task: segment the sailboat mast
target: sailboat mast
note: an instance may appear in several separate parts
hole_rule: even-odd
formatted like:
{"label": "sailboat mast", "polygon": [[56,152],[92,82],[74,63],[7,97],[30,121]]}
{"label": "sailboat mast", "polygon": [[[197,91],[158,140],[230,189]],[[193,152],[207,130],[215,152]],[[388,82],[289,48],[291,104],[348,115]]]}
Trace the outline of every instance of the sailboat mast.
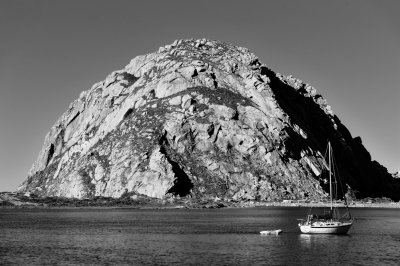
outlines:
{"label": "sailboat mast", "polygon": [[330,203],[331,201],[330,207],[332,213],[333,208],[333,204],[332,189],[332,184],[331,175],[332,177],[331,168],[331,145],[329,141],[328,144],[328,152],[329,168],[329,175],[330,191]]}

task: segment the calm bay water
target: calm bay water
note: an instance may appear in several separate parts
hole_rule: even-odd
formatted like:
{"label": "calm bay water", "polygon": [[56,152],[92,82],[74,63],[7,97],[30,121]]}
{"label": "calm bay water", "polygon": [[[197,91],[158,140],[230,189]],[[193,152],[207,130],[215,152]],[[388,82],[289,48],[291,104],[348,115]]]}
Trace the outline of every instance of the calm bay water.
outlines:
{"label": "calm bay water", "polygon": [[[188,210],[185,209],[161,210],[105,209],[33,210],[0,209],[0,265],[16,264],[53,265],[80,265],[84,264],[99,265],[169,265],[173,264],[186,265],[345,265],[400,265],[400,210],[392,209],[352,209],[352,214],[358,219],[348,235],[304,235],[296,228],[297,218],[304,218],[307,208],[264,207],[266,208]],[[260,236],[258,231],[280,229],[288,230],[278,236]]]}

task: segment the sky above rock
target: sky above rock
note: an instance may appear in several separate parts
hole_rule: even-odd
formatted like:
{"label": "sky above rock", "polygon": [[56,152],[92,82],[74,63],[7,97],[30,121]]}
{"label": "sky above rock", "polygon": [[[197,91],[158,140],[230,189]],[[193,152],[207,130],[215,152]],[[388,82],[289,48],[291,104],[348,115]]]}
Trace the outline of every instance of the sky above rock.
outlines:
{"label": "sky above rock", "polygon": [[393,172],[400,170],[400,103],[400,90],[398,80],[400,76],[400,18],[397,13],[400,8],[399,1],[220,1],[187,1],[182,0],[162,1],[74,1],[39,0],[35,1],[0,1],[0,191],[13,191],[24,180],[42,145],[46,134],[57,119],[79,95],[81,91],[89,89],[94,83],[104,79],[112,71],[123,68],[134,56],[154,52],[161,46],[172,43],[175,39],[206,38],[223,41],[248,48],[259,57],[262,62],[275,71],[287,75],[292,75],[316,87],[354,137],[360,136],[372,157]]}

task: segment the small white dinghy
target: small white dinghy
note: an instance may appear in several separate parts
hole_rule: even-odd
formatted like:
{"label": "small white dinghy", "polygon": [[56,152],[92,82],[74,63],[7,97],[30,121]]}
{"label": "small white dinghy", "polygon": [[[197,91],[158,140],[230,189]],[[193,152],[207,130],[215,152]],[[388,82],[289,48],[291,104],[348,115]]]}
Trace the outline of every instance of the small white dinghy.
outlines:
{"label": "small white dinghy", "polygon": [[261,235],[278,235],[283,231],[279,229],[277,230],[261,231],[260,232]]}

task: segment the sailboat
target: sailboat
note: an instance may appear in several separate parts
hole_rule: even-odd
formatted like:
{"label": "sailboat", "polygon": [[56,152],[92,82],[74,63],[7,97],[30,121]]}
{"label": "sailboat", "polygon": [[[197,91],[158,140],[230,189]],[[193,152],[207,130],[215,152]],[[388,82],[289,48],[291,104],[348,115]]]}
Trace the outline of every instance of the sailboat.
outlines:
{"label": "sailboat", "polygon": [[[305,219],[300,219],[299,227],[301,232],[307,234],[347,234],[352,225],[354,220],[351,216],[347,203],[346,199],[344,199],[346,209],[346,213],[341,216],[339,212],[338,208],[333,206],[333,183],[332,179],[333,173],[332,169],[333,163],[333,157],[332,148],[330,142],[328,142],[328,167],[329,173],[330,203],[330,207],[329,211],[322,214],[311,214],[311,207]],[[337,187],[337,182],[334,182],[336,185]],[[335,175],[334,177],[335,181],[336,179]]]}

